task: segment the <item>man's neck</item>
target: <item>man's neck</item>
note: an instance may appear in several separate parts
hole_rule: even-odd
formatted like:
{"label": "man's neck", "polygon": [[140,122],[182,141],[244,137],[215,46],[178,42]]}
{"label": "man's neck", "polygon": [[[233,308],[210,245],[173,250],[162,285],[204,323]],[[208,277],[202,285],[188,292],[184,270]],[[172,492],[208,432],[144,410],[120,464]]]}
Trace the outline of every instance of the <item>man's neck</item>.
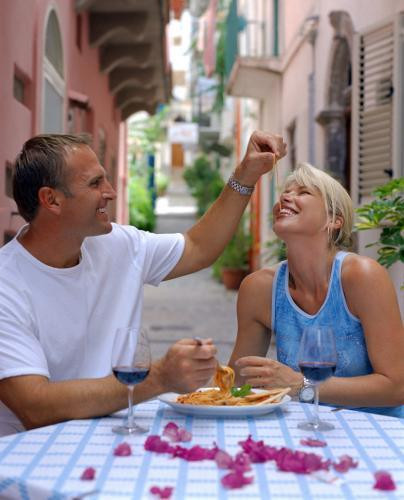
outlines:
{"label": "man's neck", "polygon": [[70,241],[66,238],[62,238],[57,232],[41,231],[31,224],[18,236],[19,243],[34,257],[41,262],[51,267],[60,268],[67,268],[76,266],[80,262],[81,254],[81,242],[74,242]]}

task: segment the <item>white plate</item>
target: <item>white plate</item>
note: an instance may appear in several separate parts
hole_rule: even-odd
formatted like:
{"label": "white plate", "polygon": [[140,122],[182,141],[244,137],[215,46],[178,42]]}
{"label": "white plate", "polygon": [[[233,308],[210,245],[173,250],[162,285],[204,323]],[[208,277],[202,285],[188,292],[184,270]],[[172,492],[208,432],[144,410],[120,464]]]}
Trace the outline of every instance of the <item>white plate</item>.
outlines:
{"label": "white plate", "polygon": [[[198,405],[183,404],[176,402],[177,398],[180,394],[171,392],[160,395],[158,399],[170,406],[179,413],[190,415],[199,416],[224,417],[237,417],[256,416],[266,414],[288,403],[292,398],[288,395],[284,396],[281,402],[261,405],[231,406]],[[263,392],[259,389],[254,389],[254,392]],[[209,388],[204,389],[208,390]]]}

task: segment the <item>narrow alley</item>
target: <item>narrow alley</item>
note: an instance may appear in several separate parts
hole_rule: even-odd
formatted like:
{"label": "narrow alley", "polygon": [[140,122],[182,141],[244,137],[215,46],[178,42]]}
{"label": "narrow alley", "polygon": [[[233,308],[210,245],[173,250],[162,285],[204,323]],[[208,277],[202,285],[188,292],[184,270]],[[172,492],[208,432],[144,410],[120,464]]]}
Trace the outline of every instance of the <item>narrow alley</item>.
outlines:
{"label": "narrow alley", "polygon": [[[143,322],[148,331],[152,349],[153,359],[162,356],[173,342],[182,338],[198,336],[204,338],[213,337],[218,348],[218,358],[221,363],[227,363],[232,350],[236,334],[236,307],[237,291],[227,291],[223,285],[213,279],[211,269],[206,269],[195,274],[170,281],[164,282],[158,287],[146,286],[145,291],[144,313]],[[157,206],[157,233],[185,232],[195,221],[195,209],[193,199],[188,195],[186,187],[181,178],[173,178],[167,196],[159,199]]]}

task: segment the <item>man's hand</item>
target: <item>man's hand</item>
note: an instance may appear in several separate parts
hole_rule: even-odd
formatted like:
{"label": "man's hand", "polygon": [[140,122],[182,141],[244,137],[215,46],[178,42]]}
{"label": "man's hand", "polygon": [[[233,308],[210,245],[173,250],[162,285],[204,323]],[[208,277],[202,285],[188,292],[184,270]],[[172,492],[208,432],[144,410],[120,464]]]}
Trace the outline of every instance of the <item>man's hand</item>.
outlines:
{"label": "man's hand", "polygon": [[248,186],[254,186],[260,177],[264,174],[270,171],[278,160],[285,156],[287,151],[286,144],[281,136],[259,131],[255,131],[250,138],[245,155],[239,166],[236,168],[234,176],[241,184]]}
{"label": "man's hand", "polygon": [[196,341],[192,339],[183,339],[172,345],[165,356],[153,365],[151,372],[157,379],[161,387],[161,392],[176,392],[180,393],[191,392],[201,387],[208,382],[215,372],[217,364],[215,357],[217,351],[211,339],[204,340],[202,345],[198,345]]}

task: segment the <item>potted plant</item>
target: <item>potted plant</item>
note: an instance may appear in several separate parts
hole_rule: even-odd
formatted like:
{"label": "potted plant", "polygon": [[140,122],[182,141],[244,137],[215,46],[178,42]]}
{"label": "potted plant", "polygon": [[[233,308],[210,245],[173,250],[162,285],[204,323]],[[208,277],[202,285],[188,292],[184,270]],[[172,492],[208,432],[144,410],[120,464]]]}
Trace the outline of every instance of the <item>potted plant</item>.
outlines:
{"label": "potted plant", "polygon": [[373,201],[355,210],[359,216],[359,220],[356,224],[357,230],[381,229],[379,240],[366,246],[378,246],[379,263],[388,268],[398,261],[404,262],[404,239],[403,235],[404,221],[404,178],[394,179],[386,184],[375,189],[372,194],[376,197]]}
{"label": "potted plant", "polygon": [[249,232],[246,228],[245,218],[243,217],[239,224],[237,231],[226,247],[221,255],[217,260],[213,267],[214,275],[221,278],[221,280],[227,289],[238,289],[242,281],[249,271],[249,255],[252,243],[252,238]]}

